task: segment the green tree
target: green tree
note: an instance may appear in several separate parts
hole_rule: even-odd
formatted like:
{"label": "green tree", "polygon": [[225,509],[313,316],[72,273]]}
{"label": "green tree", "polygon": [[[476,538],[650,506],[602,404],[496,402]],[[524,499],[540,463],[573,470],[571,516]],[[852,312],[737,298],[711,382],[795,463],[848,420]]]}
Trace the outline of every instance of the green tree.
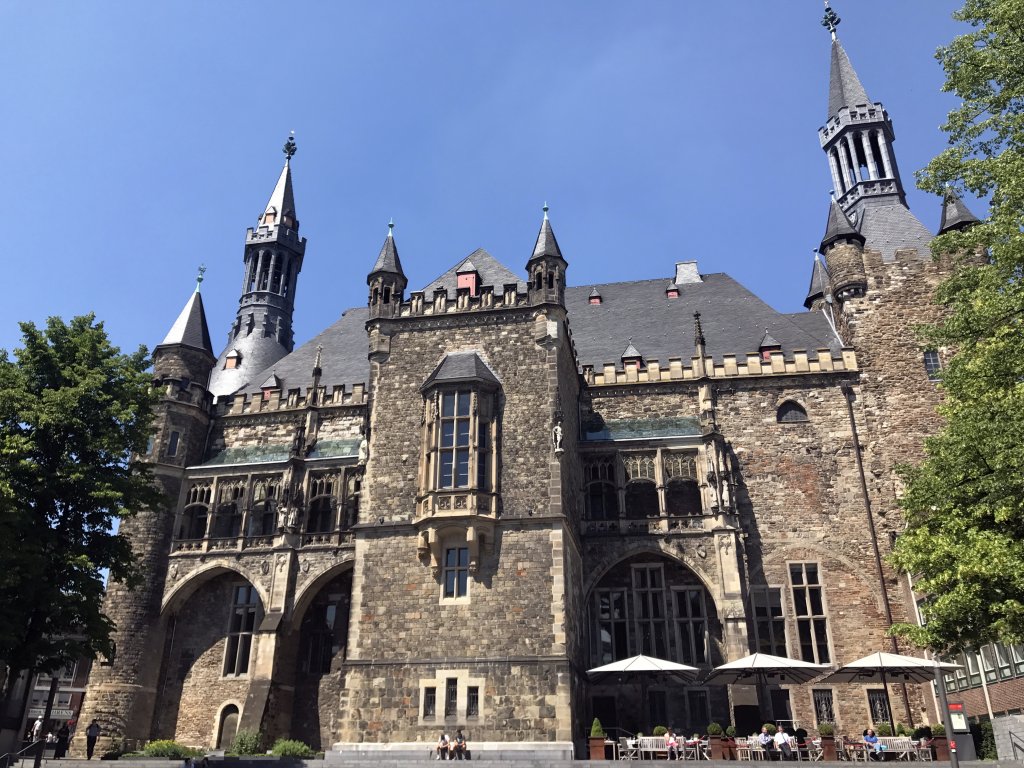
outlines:
{"label": "green tree", "polygon": [[920,466],[905,470],[907,489],[902,501],[909,528],[899,539],[891,559],[896,566],[914,576],[918,590],[929,596],[923,608],[926,627],[899,626],[894,629],[918,644],[941,650],[968,648],[993,640],[1024,641],[1024,310],[1024,0],[968,0],[955,17],[973,28],[936,54],[947,74],[945,88],[962,100],[944,126],[950,145],[919,174],[920,187],[940,194],[954,188],[992,199],[988,216],[978,225],[938,237],[933,246],[935,254],[961,254],[954,273],[940,288],[937,299],[950,310],[943,323],[923,330],[926,345],[956,352],[942,374],[944,431],[927,441],[927,458]]}
{"label": "green tree", "polygon": [[150,432],[154,401],[145,348],[126,356],[111,344],[102,325],[91,316],[75,317],[69,324],[52,317],[43,330],[28,322],[21,325],[23,346],[11,355],[0,349],[0,526],[0,657],[9,669],[51,672],[78,658],[112,653],[112,622],[102,613],[103,573],[130,584],[140,576],[128,540],[114,531],[117,519],[161,500],[144,465],[132,457],[143,454]]}

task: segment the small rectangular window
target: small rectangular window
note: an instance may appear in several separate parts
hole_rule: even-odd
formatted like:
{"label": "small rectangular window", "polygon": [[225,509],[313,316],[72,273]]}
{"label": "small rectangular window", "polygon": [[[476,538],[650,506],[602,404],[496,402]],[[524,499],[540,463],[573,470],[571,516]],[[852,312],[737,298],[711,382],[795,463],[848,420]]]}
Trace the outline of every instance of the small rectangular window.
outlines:
{"label": "small rectangular window", "polygon": [[467,717],[479,717],[479,686],[469,686],[467,689]]}
{"label": "small rectangular window", "polygon": [[808,662],[823,664],[831,662],[827,630],[827,620],[823,603],[823,588],[819,579],[818,565],[814,563],[794,563],[789,566],[794,612],[796,616],[801,659]]}
{"label": "small rectangular window", "polygon": [[257,609],[259,599],[254,587],[247,585],[235,586],[232,610],[229,625],[224,670],[224,675],[243,675],[248,673],[252,640],[255,629]]}
{"label": "small rectangular window", "polygon": [[457,716],[457,678],[446,678],[445,701],[445,718]]}
{"label": "small rectangular window", "polygon": [[888,706],[885,690],[869,689],[867,695],[871,722],[876,726],[881,723],[890,723],[891,721],[888,712]]}
{"label": "small rectangular window", "polygon": [[924,365],[929,381],[937,381],[940,379],[941,367],[941,361],[938,352],[934,350],[929,350],[924,352]]}
{"label": "small rectangular window", "polygon": [[783,657],[787,657],[786,646],[785,623],[782,608],[782,596],[780,588],[768,587],[755,587],[750,589],[756,649],[760,652]]}
{"label": "small rectangular window", "polygon": [[424,690],[423,713],[424,719],[432,719],[436,717],[436,687],[426,687]]}
{"label": "small rectangular window", "polygon": [[694,724],[710,722],[711,718],[710,715],[708,693],[706,690],[687,690],[686,697],[689,720],[689,722]]}
{"label": "small rectangular window", "polygon": [[445,550],[445,556],[443,578],[445,598],[459,598],[468,596],[468,574],[469,560],[467,547],[453,547]]}
{"label": "small rectangular window", "polygon": [[835,723],[835,718],[833,694],[832,690],[828,689],[814,690],[812,692],[816,723],[818,726],[822,723]]}
{"label": "small rectangular window", "polygon": [[167,447],[166,457],[175,457],[177,454],[180,437],[179,431],[171,431]]}

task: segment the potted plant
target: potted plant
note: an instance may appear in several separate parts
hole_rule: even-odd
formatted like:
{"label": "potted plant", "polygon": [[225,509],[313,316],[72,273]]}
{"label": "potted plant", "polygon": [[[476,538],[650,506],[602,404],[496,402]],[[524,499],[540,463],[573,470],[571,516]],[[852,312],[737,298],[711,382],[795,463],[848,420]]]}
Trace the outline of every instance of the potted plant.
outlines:
{"label": "potted plant", "polygon": [[721,725],[716,722],[712,722],[707,727],[706,731],[709,738],[710,760],[720,760],[727,759],[724,753],[723,746],[723,729]]}
{"label": "potted plant", "polygon": [[590,731],[589,744],[590,760],[605,760],[605,746],[606,734],[599,719],[595,716]]}
{"label": "potted plant", "polygon": [[723,741],[723,748],[726,754],[726,759],[733,760],[738,760],[735,738],[736,734],[736,729],[734,725],[730,725],[725,728],[725,737]]}
{"label": "potted plant", "polygon": [[931,743],[936,761],[950,761],[950,755],[948,739],[945,732],[944,724],[940,724],[931,725],[932,738]]}
{"label": "potted plant", "polygon": [[875,730],[877,735],[881,737],[889,737],[893,736],[893,730],[891,724],[887,722],[882,722],[876,726]]}
{"label": "potted plant", "polygon": [[822,760],[827,762],[838,760],[835,743],[835,733],[834,724],[827,722],[821,722],[818,727],[818,732],[821,740],[822,756]]}

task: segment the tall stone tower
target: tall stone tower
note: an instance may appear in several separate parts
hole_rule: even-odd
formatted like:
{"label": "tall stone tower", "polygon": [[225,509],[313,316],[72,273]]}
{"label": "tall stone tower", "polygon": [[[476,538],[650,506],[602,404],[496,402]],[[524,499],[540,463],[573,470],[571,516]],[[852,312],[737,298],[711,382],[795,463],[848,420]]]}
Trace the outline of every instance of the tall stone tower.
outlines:
{"label": "tall stone tower", "polygon": [[247,230],[244,257],[244,276],[237,314],[229,333],[227,346],[221,352],[210,380],[210,392],[216,397],[230,394],[255,374],[266,369],[292,351],[294,345],[292,321],[298,275],[301,269],[307,240],[299,236],[299,222],[296,216],[290,162],[297,149],[293,138],[289,138],[283,149],[286,161],[270,199],[256,226]]}
{"label": "tall stone tower", "polygon": [[[142,510],[122,522],[121,531],[130,539],[135,559],[144,570],[143,582],[132,591],[117,582],[109,585],[103,611],[115,622],[115,656],[93,666],[80,722],[86,724],[95,718],[101,725],[105,744],[114,738],[148,739],[157,695],[159,665],[155,660],[161,657],[166,629],[160,612],[168,568],[167,556],[174,533],[175,512],[186,468],[202,461],[210,420],[211,396],[205,385],[215,361],[199,286],[202,280],[202,269],[195,290],[163,341],[153,350],[153,383],[163,394],[155,410],[154,431],[147,458],[151,464],[155,482],[165,495],[165,506]],[[84,739],[76,740],[76,747],[84,750]]]}

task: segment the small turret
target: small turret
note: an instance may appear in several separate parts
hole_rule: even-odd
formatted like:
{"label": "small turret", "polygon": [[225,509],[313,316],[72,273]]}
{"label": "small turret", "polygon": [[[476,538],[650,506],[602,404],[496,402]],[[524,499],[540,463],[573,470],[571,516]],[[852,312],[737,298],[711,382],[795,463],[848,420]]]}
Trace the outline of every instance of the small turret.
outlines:
{"label": "small turret", "polygon": [[815,252],[810,284],[804,304],[805,308],[813,311],[820,310],[827,301],[831,293],[831,281],[830,274],[826,265],[821,259],[819,254]]}
{"label": "small turret", "polygon": [[969,209],[958,195],[950,188],[945,193],[939,230],[938,234],[944,234],[948,231],[966,229],[976,224],[980,221]]}
{"label": "small turret", "polygon": [[550,303],[564,305],[567,263],[561,253],[548,217],[548,207],[545,203],[543,209],[544,213],[541,227],[538,234],[533,254],[526,265],[529,285],[528,293],[530,304]]}
{"label": "small turret", "polygon": [[853,225],[839,204],[834,199],[830,206],[826,230],[819,249],[820,253],[825,256],[829,267],[829,273],[835,298],[840,301],[863,296],[867,288],[863,251],[865,238]]}
{"label": "small turret", "polygon": [[183,390],[189,389],[193,381],[205,393],[207,383],[216,360],[212,347],[200,287],[206,267],[199,268],[196,287],[163,341],[153,351],[154,373],[157,378],[175,380]]}
{"label": "small turret", "polygon": [[407,282],[400,260],[393,234],[394,222],[388,224],[388,232],[377,259],[367,278],[369,289],[369,297],[368,301],[371,318],[396,316],[400,308]]}

